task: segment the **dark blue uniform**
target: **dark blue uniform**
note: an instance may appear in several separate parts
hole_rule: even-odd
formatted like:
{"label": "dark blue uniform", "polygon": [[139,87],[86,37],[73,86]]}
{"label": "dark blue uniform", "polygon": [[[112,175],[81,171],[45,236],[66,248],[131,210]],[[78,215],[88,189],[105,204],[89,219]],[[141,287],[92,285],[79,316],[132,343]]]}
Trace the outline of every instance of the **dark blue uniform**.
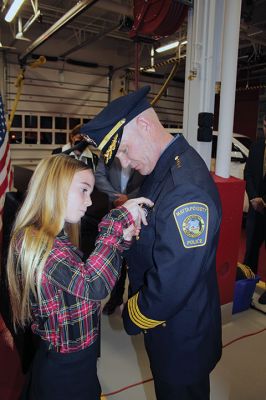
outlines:
{"label": "dark blue uniform", "polygon": [[[142,226],[140,237],[126,254],[130,286],[129,291],[130,298],[123,312],[124,326],[128,334],[133,335],[143,332],[147,351],[155,383],[156,392],[158,397],[160,384],[173,385],[192,385],[204,381],[221,357],[221,323],[220,306],[216,274],[216,255],[221,217],[221,207],[218,192],[211,176],[203,160],[182,136],[178,136],[163,152],[154,170],[145,180],[142,186],[140,195],[149,198],[155,202],[153,209],[148,213],[148,226]],[[206,394],[195,398],[207,399]],[[167,394],[157,398],[168,399]]]}

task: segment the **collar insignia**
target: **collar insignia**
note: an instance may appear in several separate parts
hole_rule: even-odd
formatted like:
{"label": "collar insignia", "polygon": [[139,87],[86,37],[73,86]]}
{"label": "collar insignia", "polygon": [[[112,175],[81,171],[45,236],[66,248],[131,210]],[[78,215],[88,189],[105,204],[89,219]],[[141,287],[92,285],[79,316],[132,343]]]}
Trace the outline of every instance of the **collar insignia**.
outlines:
{"label": "collar insignia", "polygon": [[181,166],[181,161],[178,155],[177,157],[176,155],[175,159],[177,168],[180,168]]}

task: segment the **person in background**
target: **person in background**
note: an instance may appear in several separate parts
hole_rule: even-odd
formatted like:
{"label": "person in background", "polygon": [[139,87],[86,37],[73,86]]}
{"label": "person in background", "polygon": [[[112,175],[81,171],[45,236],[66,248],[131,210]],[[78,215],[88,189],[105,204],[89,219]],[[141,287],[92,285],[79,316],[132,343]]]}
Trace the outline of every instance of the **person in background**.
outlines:
{"label": "person in background", "polygon": [[132,199],[110,212],[99,225],[99,233],[94,250],[88,259],[84,260],[81,252],[77,249],[79,221],[91,203],[91,195],[95,180],[93,171],[83,162],[63,154],[51,156],[41,161],[33,174],[25,200],[17,216],[12,233],[7,264],[8,279],[14,326],[26,327],[29,323],[34,334],[40,338],[39,346],[34,358],[30,377],[21,399],[63,400],[99,400],[101,392],[100,385],[97,377],[96,364],[98,349],[97,345],[101,302],[112,289],[119,274],[121,265],[121,253],[130,247],[132,237],[140,232],[141,223],[146,224],[146,219],[140,204],[154,204],[145,198]]}
{"label": "person in background", "polygon": [[[80,129],[83,124],[78,124],[73,128],[69,134],[69,142],[62,147],[57,148],[52,151],[52,154],[57,154],[63,152],[72,156],[79,160],[91,165],[95,172],[98,161],[98,156],[89,149],[89,143],[82,143],[82,137],[80,134]],[[68,151],[72,149],[72,151]],[[75,147],[75,149],[72,148]]]}
{"label": "person in background", "polygon": [[[102,155],[99,160],[95,174],[95,186],[99,191],[107,194],[109,199],[109,209],[122,205],[129,199],[136,197],[143,179],[143,177],[136,171],[128,167],[123,169],[117,157],[109,168],[106,167]],[[113,290],[112,290],[110,298],[103,308],[103,313],[109,315],[115,311],[116,307],[121,305],[123,302],[123,296],[125,288],[126,274],[127,267],[126,264],[125,259],[123,259],[121,271],[121,274]]]}
{"label": "person in background", "polygon": [[144,226],[128,252],[124,254],[128,265],[129,287],[129,299],[123,310],[123,321],[126,332],[131,335],[143,333],[146,348],[154,381],[157,400],[207,400],[210,396],[210,387],[209,376],[222,354],[221,327],[221,313],[216,271],[216,256],[221,220],[221,206],[218,191],[205,163],[182,135],[172,136],[161,124],[155,111],[148,101],[147,96],[150,88],[147,86],[113,101],[92,120],[80,129],[86,140],[93,140],[102,152],[106,164],[110,165],[116,155],[124,168],[130,166],[146,177],[141,187],[140,194],[151,199],[155,203],[153,208],[142,207],[147,215],[148,226]]}
{"label": "person in background", "polygon": [[[266,148],[265,144],[266,138],[266,115],[263,116],[263,136],[257,138],[257,139],[251,146],[244,171],[244,178],[246,182],[246,191],[250,202],[246,224],[246,250],[244,258],[244,264],[248,265],[256,275],[257,274],[258,266],[259,254],[262,243],[266,248]],[[262,304],[266,304],[266,291],[260,297],[258,301]]]}
{"label": "person in background", "polygon": [[[94,248],[94,246],[98,231],[98,225],[103,216],[108,212],[108,196],[94,188],[91,196],[93,200],[93,204],[89,207],[87,209],[85,214],[81,220],[80,239],[79,246],[85,257],[88,257]],[[53,150],[52,154],[57,154],[62,152],[83,162],[95,171],[98,161],[98,156],[90,150],[89,145],[87,142],[82,141],[82,137],[80,133],[81,124],[74,127],[69,134],[69,142],[62,147]]]}

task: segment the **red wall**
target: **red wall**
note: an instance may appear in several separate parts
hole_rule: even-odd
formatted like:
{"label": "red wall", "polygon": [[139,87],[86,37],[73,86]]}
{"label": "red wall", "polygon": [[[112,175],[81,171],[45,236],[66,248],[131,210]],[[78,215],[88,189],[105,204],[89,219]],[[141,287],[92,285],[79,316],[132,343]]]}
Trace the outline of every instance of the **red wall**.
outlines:
{"label": "red wall", "polygon": [[[234,123],[233,132],[243,134],[255,139],[257,130],[258,109],[259,105],[259,89],[254,90],[249,90],[237,91],[236,94],[235,104]],[[215,102],[214,125],[214,130],[218,130],[219,111],[220,95],[216,95]]]}
{"label": "red wall", "polygon": [[220,296],[221,304],[226,304],[233,301],[236,276],[236,270],[237,266],[240,243],[241,230],[243,211],[243,205],[245,186],[245,182],[237,178],[231,177],[227,179],[213,175],[213,178],[217,186],[220,195],[222,206],[222,220],[218,247],[217,251],[216,262],[217,274]]}

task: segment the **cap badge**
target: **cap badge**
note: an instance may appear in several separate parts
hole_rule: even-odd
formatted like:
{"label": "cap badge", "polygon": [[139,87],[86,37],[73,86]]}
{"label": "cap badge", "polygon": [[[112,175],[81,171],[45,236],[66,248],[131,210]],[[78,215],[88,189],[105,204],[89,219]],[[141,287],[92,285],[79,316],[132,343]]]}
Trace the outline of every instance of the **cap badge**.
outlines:
{"label": "cap badge", "polygon": [[107,162],[111,159],[113,151],[116,149],[116,146],[118,138],[118,134],[116,134],[107,150],[104,154],[105,163],[109,163]]}
{"label": "cap badge", "polygon": [[89,144],[91,144],[96,147],[97,147],[97,145],[95,141],[91,138],[90,139],[89,135],[85,134],[81,134],[81,135],[85,141],[86,140]]}

